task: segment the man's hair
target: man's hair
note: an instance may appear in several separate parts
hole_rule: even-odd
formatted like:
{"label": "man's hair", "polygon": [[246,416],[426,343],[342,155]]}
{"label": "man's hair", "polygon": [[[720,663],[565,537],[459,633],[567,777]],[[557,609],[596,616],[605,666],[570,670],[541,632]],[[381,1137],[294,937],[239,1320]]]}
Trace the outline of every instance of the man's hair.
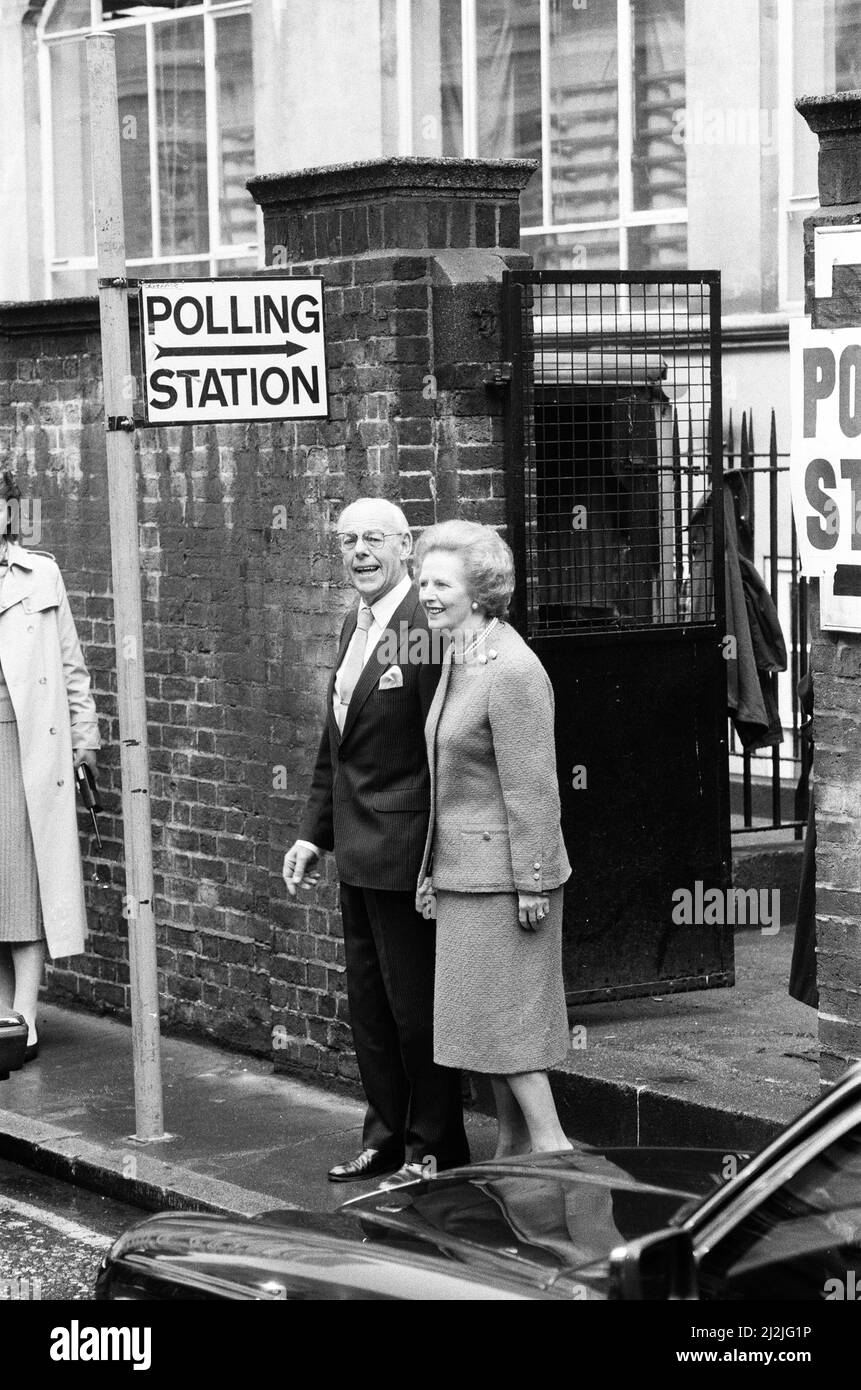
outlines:
{"label": "man's hair", "polygon": [[509,546],[492,527],[464,520],[450,520],[430,527],[421,534],[415,550],[414,574],[418,577],[424,560],[431,551],[443,551],[457,555],[463,563],[467,585],[475,602],[490,617],[505,618],[515,581],[514,556]]}
{"label": "man's hair", "polygon": [[385,524],[392,525],[393,529],[405,534],[411,531],[409,523],[402,509],[396,504],[385,498],[379,497],[361,497],[355,499],[344,508],[338,518],[337,525],[340,529],[344,516],[354,507],[364,503],[372,503],[385,516],[390,516],[390,521]]}

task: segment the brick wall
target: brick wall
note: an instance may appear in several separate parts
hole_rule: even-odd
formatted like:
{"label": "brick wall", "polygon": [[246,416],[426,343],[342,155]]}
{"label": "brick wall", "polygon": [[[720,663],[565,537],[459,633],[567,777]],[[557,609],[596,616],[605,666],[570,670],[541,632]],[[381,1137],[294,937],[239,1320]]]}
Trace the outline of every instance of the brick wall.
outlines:
{"label": "brick wall", "polygon": [[[314,259],[289,262],[293,272],[324,275],[331,417],[328,422],[178,427],[138,431],[141,540],[160,982],[164,1025],[274,1056],[276,1065],[354,1078],[333,864],[311,898],[288,902],[280,876],[284,850],[294,837],[319,737],[324,693],[342,615],[353,600],[331,539],[331,523],[344,503],[365,492],[399,499],[416,528],[455,513],[499,525],[504,519],[502,400],[483,381],[502,353],[499,281],[505,265],[526,263],[517,250],[517,194],[532,166],[470,162],[393,161],[368,168],[256,181],[255,193],[264,205],[268,265],[286,265],[284,247]],[[0,466],[13,468],[28,495],[41,501],[44,545],[61,563],[94,685],[106,747],[101,756],[105,853],[85,863],[91,934],[86,954],[49,970],[51,997],[125,1014],[129,1005],[123,882],[109,544],[96,304],[90,300],[0,307]]]}
{"label": "brick wall", "polygon": [[815,796],[817,835],[817,972],[819,984],[819,1033],[822,1080],[835,1080],[851,1060],[861,1057],[861,853],[859,849],[859,807],[861,803],[861,643],[855,638],[844,638],[819,629],[818,585],[814,583],[810,608],[815,699]]}
{"label": "brick wall", "polygon": [[[835,1080],[850,1061],[861,1059],[861,636],[820,630],[819,581],[811,582],[810,618],[812,641],[810,667],[814,684],[815,722],[814,790],[817,833],[816,868],[816,924],[819,1006],[820,1077],[824,1084]],[[861,145],[861,101],[854,92],[800,100],[798,108],[820,140],[818,177],[821,210],[804,220],[806,310],[815,329],[861,324],[861,278],[857,267],[834,267],[832,296],[817,298],[814,293],[814,229],[818,226],[852,225],[861,221],[861,178],[857,156]]]}

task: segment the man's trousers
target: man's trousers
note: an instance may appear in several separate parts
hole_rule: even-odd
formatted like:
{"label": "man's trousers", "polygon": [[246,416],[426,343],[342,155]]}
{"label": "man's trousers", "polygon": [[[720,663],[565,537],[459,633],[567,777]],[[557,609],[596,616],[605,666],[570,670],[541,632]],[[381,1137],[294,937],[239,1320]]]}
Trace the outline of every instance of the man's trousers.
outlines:
{"label": "man's trousers", "polygon": [[439,1169],[470,1161],[463,1123],[460,1072],[435,1065],[433,1055],[434,926],[416,911],[413,892],[368,889],[341,883],[341,901],[351,1026],[360,1074],[368,1104],[363,1133],[363,1146],[381,1150],[394,1160],[421,1163],[431,1160]]}

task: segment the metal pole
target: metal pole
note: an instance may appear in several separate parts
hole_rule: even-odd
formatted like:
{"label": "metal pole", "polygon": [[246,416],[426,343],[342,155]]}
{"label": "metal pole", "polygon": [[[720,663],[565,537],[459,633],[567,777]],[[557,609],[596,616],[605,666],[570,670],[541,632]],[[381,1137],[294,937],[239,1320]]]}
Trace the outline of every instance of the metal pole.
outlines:
{"label": "metal pole", "polygon": [[128,921],[136,1125],[135,1139],[142,1141],[164,1139],[157,973],[142,610],[140,584],[136,470],[132,418],[136,383],[131,371],[114,37],[98,33],[87,38],[91,142],[99,291],[117,670],[126,886],[125,915]]}

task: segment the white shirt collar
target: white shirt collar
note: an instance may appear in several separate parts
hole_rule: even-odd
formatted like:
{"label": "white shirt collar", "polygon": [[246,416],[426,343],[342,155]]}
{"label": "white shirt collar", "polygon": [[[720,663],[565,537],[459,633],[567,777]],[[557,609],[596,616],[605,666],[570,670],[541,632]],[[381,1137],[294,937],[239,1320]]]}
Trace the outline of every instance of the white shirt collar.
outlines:
{"label": "white shirt collar", "polygon": [[376,626],[382,630],[387,627],[393,615],[408,594],[412,584],[411,578],[408,573],[392,590],[369,606]]}

